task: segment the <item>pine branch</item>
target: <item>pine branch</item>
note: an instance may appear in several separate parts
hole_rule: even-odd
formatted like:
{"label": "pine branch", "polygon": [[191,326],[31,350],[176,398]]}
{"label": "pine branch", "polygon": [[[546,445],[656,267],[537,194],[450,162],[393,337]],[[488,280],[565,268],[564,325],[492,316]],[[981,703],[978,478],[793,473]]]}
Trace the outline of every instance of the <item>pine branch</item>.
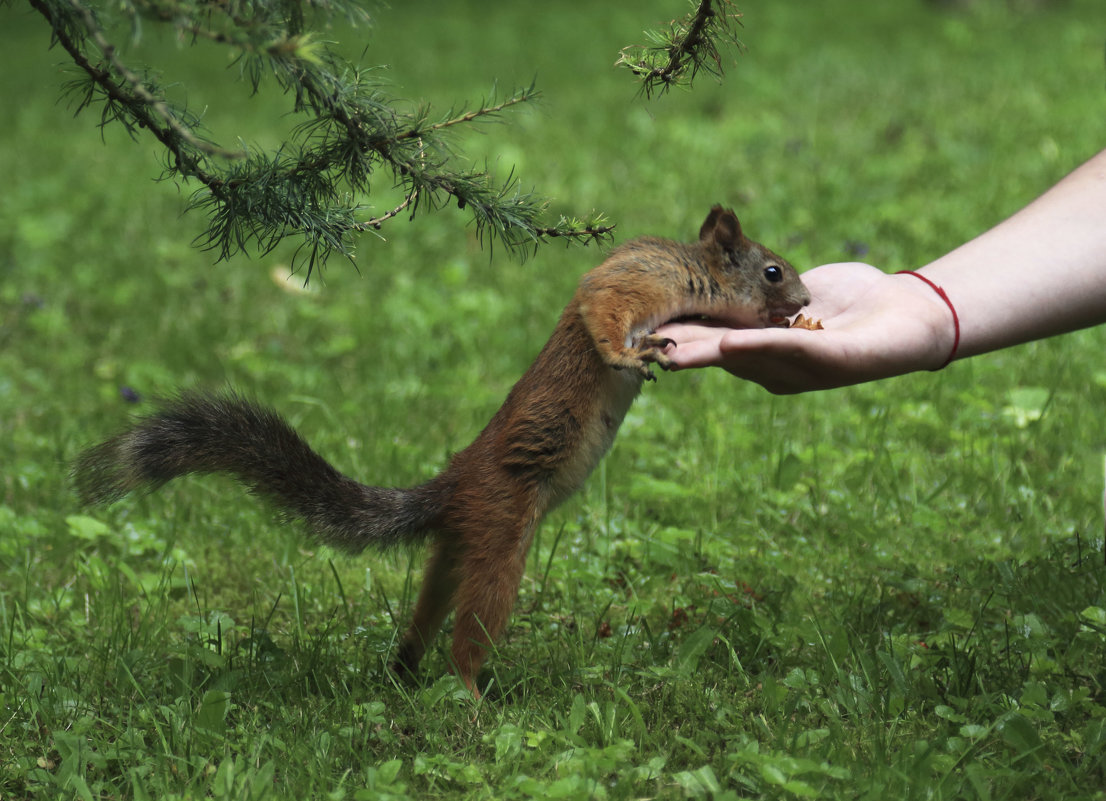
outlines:
{"label": "pine branch", "polygon": [[[122,79],[127,90],[150,110],[151,116],[160,119],[174,134],[182,139],[191,147],[208,155],[216,155],[226,158],[241,158],[245,153],[225,150],[195,135],[190,127],[182,122],[176,113],[172,111],[166,101],[147,90],[142,79],[132,71],[118,58],[116,47],[107,40],[90,9],[84,6],[77,0],[67,0],[83,23],[86,33],[112,68]],[[83,58],[83,54],[76,54],[69,50],[75,61],[80,58],[79,64],[98,84],[118,98],[125,96],[118,85],[112,81],[110,72],[92,68]],[[37,0],[31,0],[31,5],[36,6]]]}
{"label": "pine branch", "polygon": [[[410,215],[451,205],[468,210],[481,244],[499,242],[521,258],[552,237],[585,243],[608,236],[612,228],[598,214],[582,222],[562,216],[554,226],[543,223],[548,201],[520,190],[513,174],[499,183],[485,170],[459,169],[451,137],[456,131],[494,118],[539,96],[535,86],[433,119],[428,106],[409,107],[383,92],[370,71],[352,67],[309,31],[307,14],[325,21],[336,14],[363,21],[366,17],[353,0],[274,0],[242,3],[219,0],[116,0],[94,12],[93,0],[27,0],[50,24],[54,41],[66,51],[83,76],[69,85],[78,112],[99,104],[101,126],[120,123],[134,139],[148,130],[167,152],[164,177],[197,182],[188,206],[208,215],[208,227],[196,240],[223,260],[243,251],[268,252],[290,237],[301,240],[296,263],[306,262],[308,277],[334,253],[352,258],[359,233],[376,232],[405,211]],[[268,78],[292,98],[293,112],[305,118],[275,152],[226,148],[211,140],[191,113],[170,103],[150,75],[127,65],[98,15],[109,9],[139,31],[139,19],[171,26],[184,40],[212,42],[233,49],[252,92]],[[405,198],[395,209],[373,216],[365,213],[371,193],[370,180],[381,167],[388,171]]]}
{"label": "pine branch", "polygon": [[[60,4],[52,6],[44,0],[29,0],[30,4],[51,22],[55,39],[69,54],[76,65],[86,73],[91,82],[83,88],[83,98],[78,105],[78,112],[99,98],[105,104],[101,125],[114,121],[122,122],[133,138],[136,128],[146,128],[174,155],[179,171],[209,186],[217,184],[218,180],[202,168],[205,154],[231,155],[196,136],[164,100],[147,89],[140,77],[121,63],[115,54],[115,48],[105,38],[90,10],[80,5],[79,0],[63,0],[72,10],[81,27],[74,26],[71,19],[59,19]],[[90,38],[122,80],[116,80],[111,71],[93,64],[84,53],[84,37]]]}
{"label": "pine branch", "polygon": [[411,129],[398,136],[397,140],[411,138],[422,137],[431,132],[444,130],[451,127],[471,122],[483,117],[492,117],[513,106],[534,100],[540,96],[533,84],[530,87],[500,103],[492,106],[483,105],[479,108],[469,112],[454,115],[452,111],[447,118],[424,129]]}
{"label": "pine branch", "polygon": [[540,228],[536,229],[537,236],[543,240],[556,238],[565,239],[566,243],[579,242],[585,245],[589,244],[593,241],[600,241],[610,236],[616,226],[605,224],[605,217],[599,214],[586,221],[581,221],[574,218],[561,217],[557,226],[550,228]]}
{"label": "pine branch", "polygon": [[415,190],[405,198],[404,201],[394,208],[380,216],[358,223],[359,230],[370,230],[379,231],[383,223],[401,213],[413,204],[417,202],[418,192]]}
{"label": "pine branch", "polygon": [[701,69],[720,78],[724,72],[718,46],[719,39],[730,43],[740,50],[743,46],[737,36],[733,26],[741,24],[732,0],[699,0],[693,13],[683,19],[671,21],[667,32],[647,32],[647,36],[655,42],[654,47],[630,46],[621,50],[615,66],[625,66],[641,80],[641,91],[650,98],[656,93],[663,94],[675,85],[691,85]]}

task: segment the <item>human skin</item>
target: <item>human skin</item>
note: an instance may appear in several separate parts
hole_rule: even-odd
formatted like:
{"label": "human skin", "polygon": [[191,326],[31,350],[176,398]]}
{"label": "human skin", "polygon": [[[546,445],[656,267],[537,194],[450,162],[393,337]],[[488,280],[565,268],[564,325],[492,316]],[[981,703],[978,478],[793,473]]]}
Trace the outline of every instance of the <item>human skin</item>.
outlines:
{"label": "human skin", "polygon": [[[802,274],[813,300],[803,313],[823,323],[824,330],[783,329],[732,329],[708,324],[669,323],[656,331],[676,343],[666,350],[676,369],[716,366],[782,395],[845,386],[943,366],[952,351],[956,332],[951,309],[934,289],[914,275],[888,274],[868,264],[852,262],[821,265]],[[1033,202],[989,231],[916,271],[943,289],[957,312],[960,333],[956,360],[1106,322],[1106,149],[1090,159]]]}

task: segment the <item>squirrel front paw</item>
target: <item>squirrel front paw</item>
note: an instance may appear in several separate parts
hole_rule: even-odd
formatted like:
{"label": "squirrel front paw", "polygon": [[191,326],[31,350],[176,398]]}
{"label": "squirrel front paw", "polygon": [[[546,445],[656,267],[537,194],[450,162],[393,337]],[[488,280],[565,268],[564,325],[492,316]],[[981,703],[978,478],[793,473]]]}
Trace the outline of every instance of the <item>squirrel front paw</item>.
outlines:
{"label": "squirrel front paw", "polygon": [[656,378],[649,364],[655,364],[666,370],[671,368],[672,359],[663,352],[670,345],[676,345],[673,340],[650,332],[639,339],[633,347],[627,348],[619,353],[612,354],[607,360],[610,365],[616,369],[632,369],[638,373],[647,380],[655,381]]}

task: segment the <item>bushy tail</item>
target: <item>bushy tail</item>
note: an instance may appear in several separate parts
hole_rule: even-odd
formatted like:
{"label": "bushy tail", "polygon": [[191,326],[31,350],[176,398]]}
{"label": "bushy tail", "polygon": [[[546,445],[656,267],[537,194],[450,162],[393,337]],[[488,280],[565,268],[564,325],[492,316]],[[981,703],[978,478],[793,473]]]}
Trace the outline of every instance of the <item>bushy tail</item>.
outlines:
{"label": "bushy tail", "polygon": [[323,543],[355,553],[370,545],[385,547],[423,538],[441,513],[447,490],[436,481],[410,489],[370,487],[344,476],[316,453],[278,414],[231,393],[211,394],[193,392],[164,403],[156,412],[135,421],[129,429],[79,455],[71,474],[80,500],[86,504],[110,503],[137,489],[154,490],[174,478],[192,473],[224,473],[234,476],[256,494],[272,501],[278,508],[302,520]]}

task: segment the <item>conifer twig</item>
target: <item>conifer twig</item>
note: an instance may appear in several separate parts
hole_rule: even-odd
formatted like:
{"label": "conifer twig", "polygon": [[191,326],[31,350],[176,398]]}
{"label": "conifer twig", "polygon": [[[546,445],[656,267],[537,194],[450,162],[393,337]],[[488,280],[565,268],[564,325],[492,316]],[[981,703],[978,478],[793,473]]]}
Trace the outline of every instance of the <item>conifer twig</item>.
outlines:
{"label": "conifer twig", "polygon": [[[516,255],[527,256],[539,243],[554,236],[585,243],[610,234],[600,214],[579,223],[564,216],[553,226],[543,221],[549,202],[531,192],[521,192],[513,174],[497,182],[487,170],[457,169],[458,157],[449,139],[460,128],[482,122],[539,97],[533,84],[498,101],[493,98],[474,109],[431,119],[429,106],[409,106],[384,93],[366,71],[352,66],[306,28],[310,21],[343,13],[352,20],[366,16],[355,5],[364,0],[313,0],[309,3],[261,0],[248,3],[197,0],[27,0],[50,24],[54,43],[59,43],[84,76],[70,84],[79,112],[95,104],[101,105],[101,126],[119,122],[134,138],[147,129],[170,153],[164,176],[198,182],[187,207],[205,212],[209,224],[196,241],[224,260],[242,251],[269,252],[291,236],[301,243],[294,260],[307,261],[307,276],[335,253],[352,259],[357,233],[376,230],[405,211],[411,214],[453,206],[468,210],[480,243],[500,242]],[[150,75],[127,65],[110,35],[112,18],[138,33],[146,21],[173,27],[182,40],[204,40],[235,49],[254,93],[270,76],[292,99],[292,111],[304,118],[284,143],[268,153],[254,148],[228,149],[205,137],[197,117],[171,105]],[[363,213],[371,192],[370,179],[381,167],[390,173],[405,198],[396,208],[368,220]]]}
{"label": "conifer twig", "polygon": [[370,229],[379,230],[383,223],[401,213],[410,206],[417,201],[418,190],[414,190],[397,206],[390,211],[384,214],[357,224],[357,227],[362,230]]}
{"label": "conifer twig", "polygon": [[657,44],[651,47],[631,46],[621,50],[615,66],[625,66],[641,80],[641,91],[649,98],[655,92],[663,94],[675,85],[691,85],[701,68],[719,77],[724,72],[717,40],[725,40],[739,49],[743,46],[736,36],[733,25],[740,25],[740,15],[733,6],[732,0],[698,0],[694,12],[683,19],[671,21],[668,32],[646,32]]}
{"label": "conifer twig", "polygon": [[[105,59],[123,80],[134,96],[149,108],[151,112],[178,136],[185,140],[192,147],[209,155],[216,155],[226,158],[242,158],[246,154],[241,151],[229,151],[196,136],[172,111],[164,99],[157,97],[147,90],[140,77],[128,68],[117,56],[117,47],[107,40],[91,11],[78,0],[68,0],[70,7],[81,17],[88,35]],[[62,42],[71,56],[96,82],[122,100],[128,100],[112,80],[110,72],[94,68],[75,47],[71,39]],[[32,7],[41,8],[40,0],[31,0]]]}
{"label": "conifer twig", "polygon": [[482,117],[493,116],[513,106],[537,99],[541,95],[532,84],[530,87],[500,103],[493,106],[482,106],[477,109],[441,121],[430,125],[426,130],[411,129],[396,136],[396,141],[400,140],[423,136],[428,132],[440,131],[457,125],[472,122]]}

